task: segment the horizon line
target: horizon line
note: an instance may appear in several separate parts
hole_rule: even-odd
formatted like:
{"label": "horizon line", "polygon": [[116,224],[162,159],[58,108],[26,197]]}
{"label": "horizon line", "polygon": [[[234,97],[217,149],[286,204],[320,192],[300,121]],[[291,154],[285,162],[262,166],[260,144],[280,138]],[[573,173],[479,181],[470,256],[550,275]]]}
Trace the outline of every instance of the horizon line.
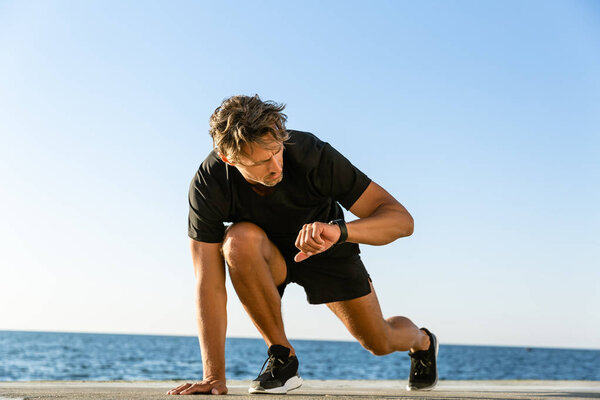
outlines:
{"label": "horizon line", "polygon": [[[155,336],[178,337],[189,337],[197,339],[197,335],[186,334],[146,333],[107,332],[80,331],[46,330],[0,329],[0,333],[4,332],[27,333],[53,333],[76,334],[114,335],[133,336]],[[490,347],[502,347],[513,348],[536,349],[563,350],[573,350],[600,351],[600,348],[566,347],[544,346],[515,345],[511,344],[477,344],[455,343],[440,343],[440,345],[455,346]],[[290,338],[291,341],[313,341],[330,342],[359,343],[355,340],[339,339],[300,338]],[[236,339],[263,340],[262,338],[258,337],[226,336],[227,339]]]}

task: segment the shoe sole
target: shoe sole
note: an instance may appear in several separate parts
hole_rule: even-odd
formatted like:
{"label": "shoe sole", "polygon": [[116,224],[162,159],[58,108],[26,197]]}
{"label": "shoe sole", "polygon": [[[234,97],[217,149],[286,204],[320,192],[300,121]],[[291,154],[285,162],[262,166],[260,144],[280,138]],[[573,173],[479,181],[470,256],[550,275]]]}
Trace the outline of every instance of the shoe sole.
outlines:
{"label": "shoe sole", "polygon": [[286,381],[284,385],[280,387],[270,389],[256,388],[249,388],[248,391],[251,394],[285,394],[289,391],[299,388],[302,385],[303,381],[299,376],[294,376]]}
{"label": "shoe sole", "polygon": [[438,341],[436,336],[432,333],[433,338],[434,336],[435,342],[435,346],[436,368],[436,379],[432,385],[426,387],[420,388],[410,387],[407,383],[406,390],[409,391],[427,391],[431,390],[437,385],[438,381],[437,360],[439,348],[439,341]]}

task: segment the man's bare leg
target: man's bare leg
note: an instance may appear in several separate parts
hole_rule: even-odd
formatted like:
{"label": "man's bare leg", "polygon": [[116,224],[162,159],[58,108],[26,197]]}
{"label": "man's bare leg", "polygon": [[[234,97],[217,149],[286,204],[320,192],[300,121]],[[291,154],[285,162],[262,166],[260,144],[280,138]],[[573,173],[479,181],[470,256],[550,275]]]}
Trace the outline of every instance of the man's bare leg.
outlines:
{"label": "man's bare leg", "polygon": [[365,348],[375,355],[383,355],[398,351],[404,351],[409,350],[413,351],[425,350],[429,348],[430,342],[429,336],[415,325],[408,318],[397,316],[384,319],[381,310],[373,285],[371,283],[371,294],[350,300],[330,303],[326,304],[340,319],[351,333],[361,344]]}
{"label": "man's bare leg", "polygon": [[281,312],[281,299],[276,287],[284,282],[287,272],[285,261],[277,248],[268,238],[264,231],[256,225],[248,222],[241,222],[233,225],[227,230],[222,248],[223,254],[228,266],[231,279],[237,294],[246,311],[269,347],[274,344],[282,345],[291,349],[290,355],[294,355],[295,353],[285,334]]}

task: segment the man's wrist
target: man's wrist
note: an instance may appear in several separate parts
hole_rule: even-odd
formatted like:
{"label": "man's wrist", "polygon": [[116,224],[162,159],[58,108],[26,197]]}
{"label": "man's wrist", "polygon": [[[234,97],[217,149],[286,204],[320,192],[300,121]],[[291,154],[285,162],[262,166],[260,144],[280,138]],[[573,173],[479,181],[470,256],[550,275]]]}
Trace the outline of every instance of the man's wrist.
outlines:
{"label": "man's wrist", "polygon": [[329,222],[330,225],[338,225],[338,226],[340,230],[340,236],[338,240],[335,244],[339,244],[344,243],[347,239],[348,237],[348,233],[346,225],[344,220],[342,219],[336,219]]}
{"label": "man's wrist", "polygon": [[221,381],[225,382],[226,381],[226,377],[225,376],[211,375],[204,375],[203,378],[204,381],[210,381],[208,382],[215,381]]}

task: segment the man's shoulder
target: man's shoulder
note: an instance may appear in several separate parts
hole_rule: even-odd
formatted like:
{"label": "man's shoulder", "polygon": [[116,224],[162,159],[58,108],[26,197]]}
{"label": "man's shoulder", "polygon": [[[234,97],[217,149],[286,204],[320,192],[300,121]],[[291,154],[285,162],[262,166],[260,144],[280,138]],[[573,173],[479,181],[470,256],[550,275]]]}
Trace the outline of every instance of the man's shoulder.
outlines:
{"label": "man's shoulder", "polygon": [[202,162],[198,170],[200,173],[209,175],[213,174],[217,174],[225,171],[226,167],[226,163],[225,163],[220,159],[215,150],[212,150]]}
{"label": "man's shoulder", "polygon": [[227,175],[227,165],[218,157],[217,153],[213,150],[207,156],[200,165],[193,177],[192,182],[192,186],[211,186],[223,181]]}
{"label": "man's shoulder", "polygon": [[304,162],[308,162],[307,158],[311,158],[321,153],[323,147],[327,144],[312,133],[303,131],[293,130],[288,130],[289,138],[285,144],[286,151],[292,156]]}
{"label": "man's shoulder", "polygon": [[189,205],[188,236],[196,241],[215,243],[222,241],[224,229],[222,221],[229,221],[230,195],[226,179],[222,179],[227,173],[224,165],[213,150],[201,164],[191,181],[188,195]]}
{"label": "man's shoulder", "polygon": [[297,144],[302,145],[321,144],[324,142],[314,134],[310,132],[305,131],[293,130],[286,130],[289,134],[289,138],[286,144]]}

